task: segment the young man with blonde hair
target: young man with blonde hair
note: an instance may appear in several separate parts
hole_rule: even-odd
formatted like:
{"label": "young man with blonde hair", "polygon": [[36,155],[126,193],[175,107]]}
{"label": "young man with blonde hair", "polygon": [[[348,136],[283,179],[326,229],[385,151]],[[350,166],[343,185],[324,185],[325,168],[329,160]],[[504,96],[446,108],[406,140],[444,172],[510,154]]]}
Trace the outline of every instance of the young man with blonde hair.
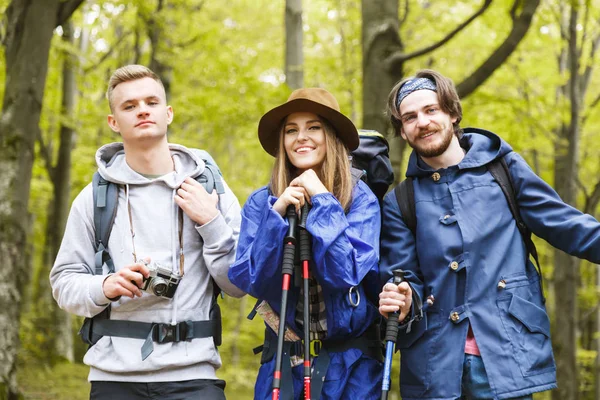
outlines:
{"label": "young man with blonde hair", "polygon": [[[209,158],[208,153],[167,142],[167,129],[173,118],[173,108],[167,104],[164,87],[158,76],[146,67],[131,65],[117,69],[110,79],[107,95],[111,111],[107,125],[121,136],[122,142],[108,144],[97,150],[96,159],[101,185],[90,184],[74,199],[62,244],[50,276],[54,296],[60,307],[72,313],[90,318],[91,324],[83,331],[90,346],[83,360],[90,367],[91,399],[224,399],[225,382],[217,379],[215,371],[222,365],[215,343],[217,319],[211,315],[215,294],[220,289],[233,296],[244,294],[229,282],[227,275],[230,264],[234,261],[240,223],[240,206],[235,196],[222,180],[221,194],[207,191],[195,178],[206,173]],[[107,243],[97,243],[99,225],[96,209],[111,201],[102,194],[102,185],[116,187],[116,212]]]}

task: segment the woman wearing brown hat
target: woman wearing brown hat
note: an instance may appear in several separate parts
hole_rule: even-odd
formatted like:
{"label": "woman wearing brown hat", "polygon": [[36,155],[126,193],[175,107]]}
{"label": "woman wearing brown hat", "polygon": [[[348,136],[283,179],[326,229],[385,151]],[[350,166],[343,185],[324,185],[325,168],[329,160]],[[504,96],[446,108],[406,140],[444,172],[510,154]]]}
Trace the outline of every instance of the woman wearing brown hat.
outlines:
{"label": "woman wearing brown hat", "polygon": [[[378,271],[380,216],[378,200],[365,183],[352,178],[349,152],[358,146],[359,140],[356,126],[340,112],[336,99],[324,89],[309,88],[293,91],[287,102],[267,112],[259,122],[259,139],[264,149],[276,158],[270,184],[254,192],[243,207],[241,228],[236,261],[229,271],[230,281],[259,300],[258,311],[265,319],[266,327],[261,366],[255,387],[255,399],[271,399],[277,337],[278,316],[281,310],[281,270],[284,238],[289,228],[284,214],[290,204],[299,209],[307,201],[311,206],[305,227],[312,236],[312,250],[310,294],[310,320],[311,348],[316,347],[319,354],[312,358],[312,399],[378,399],[380,395],[382,370],[380,341],[377,326]],[[288,329],[285,336],[288,358],[284,358],[282,369],[281,399],[301,399],[303,394],[302,338],[303,326],[303,288],[292,283],[289,293],[285,322]]]}

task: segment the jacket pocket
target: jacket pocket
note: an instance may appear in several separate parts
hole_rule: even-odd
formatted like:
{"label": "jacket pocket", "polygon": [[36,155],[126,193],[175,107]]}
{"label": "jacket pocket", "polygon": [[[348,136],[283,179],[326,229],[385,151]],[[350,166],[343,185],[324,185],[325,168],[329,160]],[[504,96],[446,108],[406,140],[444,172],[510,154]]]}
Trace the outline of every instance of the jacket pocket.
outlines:
{"label": "jacket pocket", "polygon": [[548,316],[545,310],[537,305],[514,294],[510,294],[497,300],[500,315],[504,328],[512,347],[512,354],[524,377],[543,373],[555,369],[550,336],[550,324]]}
{"label": "jacket pocket", "polygon": [[372,399],[379,399],[381,392],[381,380],[383,369],[383,363],[363,355],[361,351],[357,349],[351,349],[341,353],[331,353],[331,361],[324,382],[320,398],[333,399],[348,399],[351,393],[353,400]]}
{"label": "jacket pocket", "polygon": [[[422,320],[418,322],[417,326],[413,326],[413,330],[418,327],[420,328],[410,334],[406,341],[398,341],[398,346],[401,351],[401,363],[400,384],[401,392],[403,397],[420,398],[430,385],[431,377],[431,368],[429,365],[432,357],[437,351],[442,320],[441,311],[429,309],[424,315]],[[402,337],[402,333],[398,336]]]}
{"label": "jacket pocket", "polygon": [[414,321],[412,325],[409,333],[406,332],[406,327],[401,328],[397,338],[396,345],[398,349],[406,349],[410,348],[413,344],[421,338],[428,329],[428,312],[423,312],[423,318],[419,321]]}

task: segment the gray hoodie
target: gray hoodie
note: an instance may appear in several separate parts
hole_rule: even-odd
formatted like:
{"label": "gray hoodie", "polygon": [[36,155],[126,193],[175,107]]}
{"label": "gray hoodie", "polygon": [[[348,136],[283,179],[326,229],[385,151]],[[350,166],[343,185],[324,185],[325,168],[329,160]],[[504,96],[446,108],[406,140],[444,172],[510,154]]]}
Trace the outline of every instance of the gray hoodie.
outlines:
{"label": "gray hoodie", "polygon": [[[184,275],[172,300],[143,292],[143,296],[132,299],[123,297],[113,303],[103,294],[102,285],[106,276],[94,275],[94,234],[92,185],[90,184],[77,196],[72,205],[62,243],[50,276],[54,298],[62,309],[81,316],[91,317],[101,312],[111,302],[111,319],[167,323],[175,323],[187,320],[208,320],[213,291],[211,275],[226,294],[239,297],[245,294],[229,282],[227,274],[229,267],[234,261],[241,219],[239,201],[225,183],[225,193],[219,197],[219,214],[208,223],[198,226],[184,214],[183,229],[183,245],[185,257]],[[107,180],[120,185],[117,211],[108,246],[116,271],[135,262],[132,252],[134,244],[138,260],[147,257],[177,272],[179,264],[179,235],[178,208],[173,198],[177,190],[186,177],[194,177],[202,173],[204,164],[197,150],[191,150],[179,145],[169,144],[176,171],[154,179],[148,179],[127,166],[122,143],[112,143],[97,150],[96,160],[100,174]],[[216,379],[215,370],[221,366],[221,359],[211,337],[173,343],[154,344],[154,352],[142,362],[140,350],[144,340],[104,336],[89,349],[84,358],[84,363],[90,366],[89,380],[142,382],[175,381],[197,379]],[[127,210],[129,205],[131,209],[132,225]],[[132,239],[131,224],[135,234]]]}

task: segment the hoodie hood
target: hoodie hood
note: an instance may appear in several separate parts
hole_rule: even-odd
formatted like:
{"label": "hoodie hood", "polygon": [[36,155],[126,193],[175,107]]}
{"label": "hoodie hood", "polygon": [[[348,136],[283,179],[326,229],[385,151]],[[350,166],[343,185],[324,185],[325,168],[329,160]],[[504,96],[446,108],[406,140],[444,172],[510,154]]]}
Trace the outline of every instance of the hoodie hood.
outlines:
{"label": "hoodie hood", "polygon": [[125,153],[123,143],[118,142],[105,145],[97,150],[95,157],[99,172],[102,177],[111,182],[124,185],[142,185],[157,181],[162,181],[171,188],[175,189],[181,186],[182,182],[188,177],[195,177],[201,174],[204,170],[205,166],[204,162],[198,153],[183,146],[175,144],[169,144],[169,148],[174,162],[175,171],[156,178],[148,178],[133,170],[126,162]]}
{"label": "hoodie hood", "polygon": [[[497,135],[491,132],[482,129],[474,128],[465,128],[463,136],[460,140],[460,145],[466,152],[465,156],[462,161],[458,164],[457,168],[462,169],[467,169],[480,167],[486,165],[495,159],[503,157],[512,150],[511,146]],[[424,162],[413,149],[410,156],[406,174],[407,177],[420,177],[429,176],[435,170]]]}

